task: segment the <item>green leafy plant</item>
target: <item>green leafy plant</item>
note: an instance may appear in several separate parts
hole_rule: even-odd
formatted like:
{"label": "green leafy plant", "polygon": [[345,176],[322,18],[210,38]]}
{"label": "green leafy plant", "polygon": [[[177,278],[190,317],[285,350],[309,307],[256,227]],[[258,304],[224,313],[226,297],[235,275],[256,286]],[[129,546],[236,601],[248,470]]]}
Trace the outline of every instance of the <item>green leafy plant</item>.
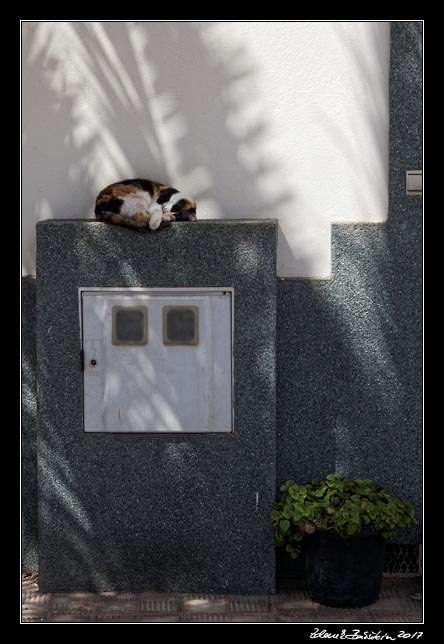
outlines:
{"label": "green leafy plant", "polygon": [[280,487],[282,494],[278,501],[271,502],[275,544],[279,546],[286,546],[286,550],[294,559],[299,555],[304,534],[312,534],[317,528],[333,532],[344,538],[359,534],[364,526],[371,524],[375,532],[381,532],[384,538],[393,538],[396,528],[403,528],[416,523],[413,507],[409,500],[403,500],[393,497],[379,485],[367,479],[351,479],[335,474],[329,474],[325,480],[317,480],[301,485],[289,480]]}

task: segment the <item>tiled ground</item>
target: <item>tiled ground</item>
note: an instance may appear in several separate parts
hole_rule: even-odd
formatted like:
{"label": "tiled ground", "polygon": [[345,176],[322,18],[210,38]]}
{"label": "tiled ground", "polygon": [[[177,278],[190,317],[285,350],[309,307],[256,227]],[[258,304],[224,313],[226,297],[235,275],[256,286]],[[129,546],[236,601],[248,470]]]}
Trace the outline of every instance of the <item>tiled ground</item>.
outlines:
{"label": "tiled ground", "polygon": [[302,586],[298,588],[295,582],[282,583],[280,592],[273,596],[250,596],[142,593],[63,593],[41,594],[38,589],[37,575],[24,575],[22,581],[22,623],[54,623],[58,622],[105,623],[179,622],[186,623],[214,623],[229,622],[236,623],[275,622],[346,623],[422,622],[421,580],[417,579],[384,579],[380,599],[370,606],[359,609],[334,609],[322,606],[311,601]]}

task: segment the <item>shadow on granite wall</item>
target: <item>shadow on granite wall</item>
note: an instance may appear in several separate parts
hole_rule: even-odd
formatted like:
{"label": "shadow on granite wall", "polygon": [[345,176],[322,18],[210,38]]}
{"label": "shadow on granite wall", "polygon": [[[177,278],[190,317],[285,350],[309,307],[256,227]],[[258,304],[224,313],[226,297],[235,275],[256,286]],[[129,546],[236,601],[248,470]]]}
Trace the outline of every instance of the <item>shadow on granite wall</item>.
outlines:
{"label": "shadow on granite wall", "polygon": [[347,476],[373,478],[394,494],[413,500],[420,522],[416,528],[400,533],[397,542],[421,542],[422,438],[422,198],[405,196],[405,170],[422,168],[422,59],[421,55],[422,27],[420,23],[392,23],[390,159],[389,217],[386,224],[334,225],[332,232],[332,281],[278,279],[278,392],[277,415],[278,439],[278,485],[289,478],[302,482],[336,471]]}
{"label": "shadow on granite wall", "polygon": [[37,416],[36,383],[36,354],[35,277],[24,277],[22,281],[22,318],[21,322],[22,340],[22,419],[21,442],[21,461],[22,475],[21,479],[22,519],[21,527],[22,547],[22,570],[27,571],[37,570],[38,564],[37,541],[37,474],[36,451]]}

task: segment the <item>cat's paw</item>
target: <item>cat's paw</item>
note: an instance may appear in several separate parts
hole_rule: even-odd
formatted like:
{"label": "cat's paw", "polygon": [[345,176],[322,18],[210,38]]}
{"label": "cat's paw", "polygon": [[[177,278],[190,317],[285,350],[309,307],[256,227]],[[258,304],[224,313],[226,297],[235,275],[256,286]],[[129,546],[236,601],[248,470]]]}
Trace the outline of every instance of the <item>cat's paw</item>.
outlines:
{"label": "cat's paw", "polygon": [[158,229],[161,223],[162,219],[162,216],[152,215],[149,222],[149,227],[152,231]]}
{"label": "cat's paw", "polygon": [[172,222],[176,221],[176,218],[174,214],[170,213],[164,212],[162,216],[162,221],[167,222]]}

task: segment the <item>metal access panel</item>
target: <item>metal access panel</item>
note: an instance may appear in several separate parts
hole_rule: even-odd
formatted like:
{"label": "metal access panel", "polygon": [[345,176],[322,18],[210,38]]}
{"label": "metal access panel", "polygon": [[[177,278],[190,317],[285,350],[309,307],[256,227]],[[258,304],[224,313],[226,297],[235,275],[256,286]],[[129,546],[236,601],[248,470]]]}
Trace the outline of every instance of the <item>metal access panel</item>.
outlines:
{"label": "metal access panel", "polygon": [[232,431],[232,352],[233,290],[228,288],[206,289],[80,289],[80,307],[83,367],[84,431],[115,433],[168,433],[172,432],[215,433]]}

